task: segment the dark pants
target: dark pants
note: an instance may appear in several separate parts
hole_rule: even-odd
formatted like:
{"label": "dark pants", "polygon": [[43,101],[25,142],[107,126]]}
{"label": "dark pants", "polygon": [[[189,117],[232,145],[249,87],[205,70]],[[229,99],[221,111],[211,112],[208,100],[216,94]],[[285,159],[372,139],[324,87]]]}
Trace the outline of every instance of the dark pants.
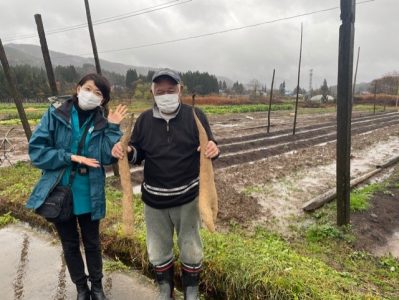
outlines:
{"label": "dark pants", "polygon": [[57,230],[61,241],[65,259],[71,278],[72,282],[77,285],[81,285],[87,283],[87,278],[82,257],[80,250],[80,241],[77,223],[79,223],[80,230],[85,252],[86,262],[90,280],[92,283],[100,281],[103,276],[102,271],[102,259],[99,234],[99,220],[93,221],[92,222],[90,214],[83,214],[85,215],[74,216],[70,221],[55,224]]}

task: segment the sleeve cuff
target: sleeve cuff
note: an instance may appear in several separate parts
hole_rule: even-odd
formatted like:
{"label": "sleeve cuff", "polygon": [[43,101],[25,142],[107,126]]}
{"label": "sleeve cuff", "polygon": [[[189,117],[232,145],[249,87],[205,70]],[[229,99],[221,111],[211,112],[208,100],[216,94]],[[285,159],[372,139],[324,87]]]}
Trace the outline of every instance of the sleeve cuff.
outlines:
{"label": "sleeve cuff", "polygon": [[72,153],[66,152],[65,155],[65,160],[68,165],[70,165],[72,163],[71,159]]}
{"label": "sleeve cuff", "polygon": [[120,124],[110,123],[108,123],[108,127],[111,129],[118,130],[120,129]]}

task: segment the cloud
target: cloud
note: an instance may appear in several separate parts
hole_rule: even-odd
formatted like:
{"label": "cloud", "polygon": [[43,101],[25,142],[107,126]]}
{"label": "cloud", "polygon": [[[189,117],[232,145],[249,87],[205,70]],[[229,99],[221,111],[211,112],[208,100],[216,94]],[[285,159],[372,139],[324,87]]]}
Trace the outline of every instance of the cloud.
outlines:
{"label": "cloud", "polygon": [[[94,27],[100,56],[105,59],[128,64],[157,67],[168,66],[182,71],[189,70],[207,71],[219,75],[223,75],[245,83],[255,78],[269,86],[273,68],[276,68],[276,84],[285,80],[290,89],[295,87],[298,66],[300,22],[304,23],[304,41],[301,86],[308,88],[309,69],[314,69],[314,87],[320,86],[325,77],[330,85],[335,84],[337,79],[339,10],[321,13],[299,18],[203,38],[139,49],[100,54],[102,51],[122,48],[175,39],[237,27],[313,11],[339,6],[339,0],[282,0],[278,1],[270,0],[193,0],[187,3],[136,17],[100,25]],[[357,6],[356,29],[356,46],[362,46],[358,78],[358,82],[369,81],[390,71],[399,70],[399,65],[397,32],[399,28],[399,19],[396,15],[399,10],[399,0],[377,0]],[[35,33],[36,27],[33,15],[41,12],[46,30],[78,24],[86,22],[84,4],[82,0],[59,1],[38,0],[34,1],[14,0],[7,3],[3,0],[0,4],[0,38]],[[73,54],[91,54],[91,48],[88,30],[86,28],[54,35],[48,35],[48,45],[53,50]],[[90,0],[93,20],[129,12],[172,1],[164,0],[144,1],[116,0],[118,1]],[[13,42],[38,44],[38,38]]]}

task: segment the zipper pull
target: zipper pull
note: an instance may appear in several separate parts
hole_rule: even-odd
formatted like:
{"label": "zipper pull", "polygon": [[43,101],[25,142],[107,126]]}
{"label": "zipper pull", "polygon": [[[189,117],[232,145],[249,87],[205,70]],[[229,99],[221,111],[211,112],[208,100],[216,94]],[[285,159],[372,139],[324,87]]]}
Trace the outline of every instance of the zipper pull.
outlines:
{"label": "zipper pull", "polygon": [[167,121],[167,132],[169,132],[169,121]]}

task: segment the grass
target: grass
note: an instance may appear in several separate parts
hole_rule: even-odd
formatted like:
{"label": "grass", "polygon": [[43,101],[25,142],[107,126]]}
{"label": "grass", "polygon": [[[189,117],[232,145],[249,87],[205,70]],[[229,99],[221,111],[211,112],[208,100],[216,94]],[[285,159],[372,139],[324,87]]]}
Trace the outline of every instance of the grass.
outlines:
{"label": "grass", "polygon": [[369,201],[376,192],[381,191],[385,188],[386,184],[382,183],[373,183],[362,188],[353,190],[351,193],[350,197],[350,201],[351,211],[354,212],[364,211],[368,209],[369,209],[370,205]]}
{"label": "grass", "polygon": [[[233,105],[211,106],[207,105],[203,106],[199,106],[205,113],[212,114],[219,114],[238,113],[261,112],[268,111],[268,106],[264,104],[247,104],[243,105]],[[287,110],[293,110],[294,106],[291,104],[273,104],[271,108],[272,111]]]}
{"label": "grass", "polygon": [[8,213],[1,215],[0,216],[0,228],[2,228],[8,225],[16,222],[17,221],[11,214],[11,212],[8,212]]}
{"label": "grass", "polygon": [[[297,232],[304,238],[305,243],[299,239],[295,240],[293,243],[298,252],[309,257],[316,258],[331,266],[335,266],[335,269],[353,278],[357,278],[367,282],[368,288],[382,291],[378,297],[375,295],[370,298],[389,299],[399,299],[399,293],[397,287],[399,283],[399,260],[391,255],[380,257],[376,257],[365,251],[358,251],[354,249],[353,244],[357,238],[353,235],[351,226],[339,227],[335,226],[336,214],[336,203],[333,202],[305,217],[304,226],[297,228]],[[390,193],[389,187],[397,187],[396,181],[399,176],[399,172],[397,168],[389,179],[383,182],[370,184],[364,187],[352,191],[351,196],[351,212],[360,212],[365,211],[371,207],[370,202],[373,196],[379,193]]]}
{"label": "grass", "polygon": [[104,260],[103,266],[103,270],[106,272],[111,273],[117,271],[129,271],[129,267],[127,266],[122,262],[120,260],[116,259],[117,260]]}
{"label": "grass", "polygon": [[[314,218],[319,226],[313,225],[306,229],[304,239],[293,240],[289,242],[261,227],[252,232],[245,231],[238,226],[233,226],[229,232],[211,234],[206,231],[201,232],[203,238],[205,254],[202,288],[207,299],[357,299],[392,299],[399,296],[395,288],[399,283],[399,271],[397,259],[387,257],[379,259],[360,253],[355,253],[350,247],[350,229],[342,232],[328,221],[331,213],[327,210],[319,213]],[[146,274],[152,276],[146,250],[143,211],[143,204],[138,198],[134,198],[134,210],[135,214],[134,225],[135,232],[133,236],[125,236],[121,229],[122,212],[121,203],[122,193],[112,186],[111,182],[115,180],[111,178],[107,183],[107,216],[101,223],[102,244],[105,253],[121,261],[105,265],[108,270],[124,269],[126,264],[140,269]],[[36,215],[23,208],[32,187],[40,175],[39,171],[28,164],[19,163],[12,167],[0,169],[0,211],[11,211],[11,214],[31,223],[52,230],[52,226]],[[174,250],[178,256],[178,249]]]}

